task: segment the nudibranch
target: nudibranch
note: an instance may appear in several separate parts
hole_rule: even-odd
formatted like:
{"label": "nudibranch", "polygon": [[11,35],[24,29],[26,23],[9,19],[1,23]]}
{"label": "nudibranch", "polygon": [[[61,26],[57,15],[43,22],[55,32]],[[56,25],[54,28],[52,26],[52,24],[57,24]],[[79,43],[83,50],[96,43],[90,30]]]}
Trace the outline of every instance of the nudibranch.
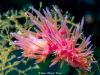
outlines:
{"label": "nudibranch", "polygon": [[[35,29],[36,32],[29,31],[24,29],[21,29],[21,34],[14,33],[13,36],[17,39],[14,44],[22,48],[23,50],[23,56],[26,57],[36,59],[36,63],[41,63],[39,62],[45,61],[46,58],[52,53],[54,54],[55,58],[53,59],[51,64],[50,67],[57,63],[60,60],[62,60],[62,65],[65,61],[66,62],[73,67],[75,67],[84,70],[89,70],[91,69],[91,65],[94,61],[94,58],[91,49],[92,45],[90,43],[92,42],[90,41],[91,35],[90,36],[86,38],[86,37],[81,38],[83,34],[82,31],[84,20],[83,18],[81,22],[82,23],[76,24],[76,25],[74,28],[72,24],[69,28],[67,22],[67,17],[62,15],[60,11],[57,7],[53,6],[54,9],[56,13],[52,16],[52,14],[47,7],[45,11],[44,9],[43,12],[45,14],[42,14],[37,10],[34,8],[31,10],[36,14],[35,16],[28,12],[29,13],[27,13],[34,25],[35,25],[40,29]],[[79,43],[78,40],[81,40]]]}

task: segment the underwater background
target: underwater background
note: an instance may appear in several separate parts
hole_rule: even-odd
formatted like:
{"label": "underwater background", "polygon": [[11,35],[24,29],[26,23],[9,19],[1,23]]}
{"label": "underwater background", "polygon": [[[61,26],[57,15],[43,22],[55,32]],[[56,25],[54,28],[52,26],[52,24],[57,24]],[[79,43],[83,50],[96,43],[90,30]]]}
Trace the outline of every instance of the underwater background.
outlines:
{"label": "underwater background", "polygon": [[[85,20],[83,29],[84,35],[88,37],[88,36],[92,34],[92,36],[91,40],[93,45],[93,53],[96,60],[98,64],[92,64],[92,72],[94,73],[88,73],[88,75],[100,75],[100,68],[99,70],[100,62],[100,6],[99,8],[100,3],[99,0],[0,0],[0,37],[0,66],[1,70],[0,71],[0,75],[37,75],[47,75],[48,72],[48,75],[78,75],[77,70],[74,68],[70,66],[65,63],[61,69],[60,66],[59,66],[61,62],[59,62],[55,65],[54,66],[49,68],[49,64],[52,62],[49,62],[53,59],[50,57],[49,56],[47,60],[46,58],[46,62],[43,62],[38,64],[34,64],[34,60],[33,59],[21,58],[16,58],[21,56],[21,50],[16,51],[12,51],[17,48],[11,46],[9,43],[12,43],[11,40],[16,40],[9,35],[12,32],[16,32],[18,31],[17,26],[18,28],[17,24],[20,24],[22,28],[23,27],[27,29],[33,30],[33,24],[29,21],[27,17],[24,13],[28,11],[32,12],[31,11],[31,9],[30,9],[32,6],[37,9],[41,11],[42,13],[41,9],[43,9],[47,7],[50,9],[52,9],[52,5],[57,5],[62,12],[65,13],[67,10],[70,14],[68,15],[73,16],[74,16],[74,18],[73,22],[78,24],[84,15]],[[2,68],[6,68],[4,70],[2,74]],[[9,65],[7,66],[6,67],[4,64]],[[1,65],[4,65],[5,66],[1,67],[3,66]],[[3,56],[3,57],[1,56],[2,54]],[[27,23],[26,21],[27,19]],[[2,63],[3,62],[5,63]]]}

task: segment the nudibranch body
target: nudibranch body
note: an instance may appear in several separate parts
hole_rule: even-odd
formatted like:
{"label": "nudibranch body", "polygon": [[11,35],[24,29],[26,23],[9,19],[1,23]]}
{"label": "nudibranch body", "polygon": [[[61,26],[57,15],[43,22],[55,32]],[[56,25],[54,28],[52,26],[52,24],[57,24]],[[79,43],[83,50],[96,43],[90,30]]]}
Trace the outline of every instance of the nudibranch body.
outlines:
{"label": "nudibranch body", "polygon": [[[73,26],[73,25],[70,27],[67,26],[67,18],[63,16],[62,15],[59,9],[55,7],[53,7],[56,12],[56,13],[53,17],[52,15],[48,9],[46,7],[46,10],[43,10],[44,14],[43,16],[38,10],[37,10],[33,8],[33,12],[36,13],[37,16],[34,16],[30,13],[28,13],[29,16],[34,25],[35,25],[41,30],[36,29],[36,32],[33,32],[22,29],[22,34],[18,34],[14,33],[13,36],[18,40],[15,43],[16,45],[21,47],[23,50],[23,56],[36,59],[36,63],[39,63],[45,60],[49,54],[50,55],[52,52],[55,56],[56,57],[52,60],[52,64],[50,66],[54,65],[55,64],[60,60],[62,60],[62,65],[64,62],[64,61],[66,62],[73,67],[76,67],[83,70],[90,70],[91,68],[91,63],[95,62],[94,61],[93,56],[91,49],[92,45],[90,45],[91,41],[90,42],[91,34],[90,36],[86,38],[86,37],[81,38],[83,34],[82,32],[83,24],[84,19],[82,19],[82,22],[74,27]],[[81,40],[81,42],[78,42],[78,40]],[[58,23],[59,22],[61,23]]]}
{"label": "nudibranch body", "polygon": [[[34,33],[27,31],[24,29],[21,30],[22,32],[20,35],[15,33],[13,33],[13,36],[19,41],[15,41],[15,43],[16,45],[21,47],[24,51],[23,50],[23,55],[22,56],[30,58],[39,59],[37,61],[38,63],[44,60],[45,60],[45,58],[48,53],[48,52],[43,49],[46,49],[47,50],[48,45],[47,44],[47,40],[43,38],[41,38],[38,36],[34,35]],[[42,54],[42,56],[39,55]]]}

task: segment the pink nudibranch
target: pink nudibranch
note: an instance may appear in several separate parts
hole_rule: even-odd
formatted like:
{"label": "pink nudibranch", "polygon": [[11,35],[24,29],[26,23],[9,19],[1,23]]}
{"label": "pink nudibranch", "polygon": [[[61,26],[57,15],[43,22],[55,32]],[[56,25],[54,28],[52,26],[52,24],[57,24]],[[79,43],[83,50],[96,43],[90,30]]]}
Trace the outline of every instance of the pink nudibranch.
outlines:
{"label": "pink nudibranch", "polygon": [[[22,34],[18,34],[14,33],[13,36],[18,40],[15,43],[16,45],[21,47],[23,50],[23,56],[26,57],[32,58],[36,59],[36,63],[41,63],[39,62],[45,61],[46,57],[52,53],[56,56],[55,57],[52,62],[51,66],[55,64],[60,60],[62,60],[62,65],[64,61],[68,63],[70,65],[74,67],[76,67],[83,70],[89,70],[91,69],[91,65],[94,61],[94,58],[91,49],[92,45],[90,45],[91,41],[90,42],[91,35],[87,38],[85,37],[81,38],[83,34],[82,32],[83,24],[84,19],[82,19],[82,22],[74,27],[73,26],[69,27],[67,25],[67,20],[66,15],[64,18],[62,15],[60,11],[60,10],[55,7],[53,7],[56,12],[55,16],[53,17],[48,9],[46,7],[46,12],[44,9],[43,11],[45,16],[44,16],[37,10],[33,8],[33,11],[38,15],[33,17],[31,13],[28,13],[34,25],[35,24],[40,30],[40,32],[37,28],[36,31],[37,32],[33,32],[22,29]],[[81,42],[79,43],[76,41],[81,40]],[[60,22],[60,25],[58,23],[56,22]],[[58,28],[59,25],[60,27]]]}

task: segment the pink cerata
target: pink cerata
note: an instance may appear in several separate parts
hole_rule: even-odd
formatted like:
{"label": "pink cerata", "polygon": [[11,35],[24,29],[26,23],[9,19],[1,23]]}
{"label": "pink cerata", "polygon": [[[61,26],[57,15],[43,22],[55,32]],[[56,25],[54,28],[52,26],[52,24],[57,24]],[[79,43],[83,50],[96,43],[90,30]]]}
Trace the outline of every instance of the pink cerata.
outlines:
{"label": "pink cerata", "polygon": [[[62,65],[65,61],[66,62],[73,67],[78,68],[84,70],[89,70],[91,69],[91,65],[94,61],[94,58],[91,49],[92,45],[90,43],[92,42],[90,41],[91,35],[90,36],[86,38],[86,37],[81,38],[83,34],[82,31],[84,20],[83,18],[81,22],[82,23],[77,24],[73,28],[73,25],[69,27],[68,28],[67,21],[67,17],[62,15],[60,11],[57,7],[53,6],[54,9],[56,13],[53,16],[51,13],[48,9],[47,7],[46,10],[43,10],[43,14],[42,14],[37,10],[33,8],[33,12],[36,14],[35,16],[30,13],[28,13],[28,15],[31,19],[31,20],[35,26],[36,25],[39,29],[35,29],[36,32],[29,31],[22,28],[20,31],[21,31],[21,34],[15,33],[13,33],[13,36],[17,39],[14,44],[22,48],[23,49],[23,53],[22,56],[30,58],[36,59],[36,63],[39,63],[45,61],[45,60],[48,56],[48,55],[52,54],[56,57],[52,60],[50,67],[54,65],[60,60],[62,60]],[[80,40],[80,42],[77,41]]]}

